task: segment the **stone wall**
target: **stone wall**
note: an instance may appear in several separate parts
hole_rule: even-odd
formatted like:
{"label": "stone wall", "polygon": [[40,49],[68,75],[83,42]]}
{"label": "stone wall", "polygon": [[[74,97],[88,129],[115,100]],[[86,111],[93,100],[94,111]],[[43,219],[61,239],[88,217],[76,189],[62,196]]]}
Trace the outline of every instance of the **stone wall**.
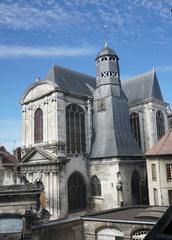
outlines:
{"label": "stone wall", "polygon": [[[172,158],[171,156],[161,157],[157,157],[159,156],[152,158],[147,158],[147,168],[148,180],[149,198],[149,204],[151,205],[155,205],[155,202],[154,189],[157,189],[157,191],[158,205],[163,205],[167,206],[169,205],[168,190],[172,190],[172,188],[171,181],[167,181],[167,175],[166,164],[172,164]],[[153,180],[152,177],[152,164],[155,164],[156,168],[156,180]]]}
{"label": "stone wall", "polygon": [[157,101],[150,99],[149,101],[149,99],[142,104],[130,107],[129,108],[130,115],[133,112],[137,112],[139,115],[140,125],[141,145],[142,151],[145,152],[153,146],[158,140],[157,141],[156,113],[158,110],[162,111],[164,118],[165,132],[167,132],[168,128],[167,106],[168,105],[163,102]]}

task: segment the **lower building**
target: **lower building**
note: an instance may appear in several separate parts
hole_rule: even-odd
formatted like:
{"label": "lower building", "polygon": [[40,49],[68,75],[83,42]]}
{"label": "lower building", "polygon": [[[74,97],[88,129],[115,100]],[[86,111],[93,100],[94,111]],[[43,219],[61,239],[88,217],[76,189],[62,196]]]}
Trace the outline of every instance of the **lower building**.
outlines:
{"label": "lower building", "polygon": [[149,204],[152,205],[171,205],[172,203],[172,149],[172,129],[168,129],[170,130],[161,138],[159,142],[152,147],[147,153],[146,155],[147,159],[147,173],[148,178],[149,200]]}
{"label": "lower building", "polygon": [[158,222],[149,233],[145,238],[144,240],[172,240],[172,206],[168,206],[170,207],[168,209],[160,219]]}
{"label": "lower building", "polygon": [[140,240],[144,238],[150,231],[155,225],[159,219],[164,213],[168,207],[161,207],[139,206],[134,206],[132,207],[126,207],[114,209],[109,210],[90,215],[86,215],[81,217],[68,218],[59,220],[49,221],[48,223],[44,223],[33,225],[32,230],[32,240],[45,240],[49,239],[54,240],[58,239],[59,240],[118,240]]}

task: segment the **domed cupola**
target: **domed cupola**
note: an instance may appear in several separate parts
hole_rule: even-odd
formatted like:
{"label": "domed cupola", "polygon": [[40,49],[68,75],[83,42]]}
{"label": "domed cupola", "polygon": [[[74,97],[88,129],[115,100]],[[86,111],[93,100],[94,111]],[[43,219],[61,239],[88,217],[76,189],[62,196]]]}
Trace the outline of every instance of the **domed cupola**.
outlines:
{"label": "domed cupola", "polygon": [[105,45],[103,49],[97,54],[96,59],[96,77],[97,87],[101,86],[99,85],[110,84],[108,83],[120,85],[120,78],[119,63],[118,65],[119,58],[117,54],[113,49],[108,47],[107,43],[105,43]]}

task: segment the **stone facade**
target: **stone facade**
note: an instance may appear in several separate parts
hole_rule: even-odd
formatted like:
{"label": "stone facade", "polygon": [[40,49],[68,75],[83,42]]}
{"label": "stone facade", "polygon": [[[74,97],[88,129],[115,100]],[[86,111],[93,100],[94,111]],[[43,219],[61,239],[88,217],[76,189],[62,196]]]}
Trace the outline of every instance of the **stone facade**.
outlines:
{"label": "stone facade", "polygon": [[112,209],[108,211],[104,211],[94,215],[89,215],[78,218],[66,219],[59,220],[43,224],[38,224],[32,227],[32,240],[44,240],[50,238],[53,240],[57,239],[62,240],[66,239],[75,240],[100,240],[104,239],[109,240],[117,238],[123,240],[142,240],[145,236],[155,225],[166,209],[158,208],[146,208],[148,207],[134,207],[126,208]]}
{"label": "stone facade", "polygon": [[141,148],[143,152],[145,152],[149,150],[152,146],[158,142],[157,133],[156,113],[160,110],[163,114],[164,118],[164,124],[165,132],[167,132],[169,128],[167,113],[167,105],[165,102],[156,100],[149,99],[149,100],[144,101],[143,103],[135,106],[132,106],[129,108],[130,114],[134,112],[138,113],[139,115],[140,130],[141,140]]}
{"label": "stone facade", "polygon": [[[97,63],[97,86],[94,78],[57,66],[53,66],[44,80],[38,80],[29,87],[23,95],[21,100],[22,110],[22,159],[19,163],[21,173],[31,182],[40,178],[44,185],[47,198],[47,207],[53,219],[66,217],[93,211],[117,207],[123,205],[127,205],[144,203],[143,196],[146,191],[142,191],[145,185],[146,179],[146,163],[142,153],[133,137],[129,121],[129,112],[135,111],[139,113],[140,119],[141,145],[143,150],[148,149],[156,140],[155,113],[158,109],[163,111],[165,126],[165,131],[167,128],[166,103],[161,100],[154,99],[153,97],[149,99],[144,99],[144,103],[137,104],[130,106],[127,102],[127,98],[121,86],[118,58],[117,54],[113,50],[106,46],[98,55],[96,59]],[[78,211],[69,211],[69,193],[70,177],[76,173],[80,175],[77,179],[82,179],[84,192],[79,196],[86,199],[87,203],[85,207],[78,208]],[[42,139],[38,142],[35,141],[36,124],[35,116],[38,109],[42,112],[42,125],[38,125],[41,129]],[[93,176],[97,177],[99,181],[102,194],[92,196],[91,191],[90,182]],[[68,125],[72,115],[68,116],[67,108],[72,105],[81,110],[68,129]],[[81,127],[81,112],[84,112],[84,128]],[[75,124],[75,129],[72,133],[71,129]],[[137,189],[135,192],[136,187],[133,182],[137,182]],[[85,150],[83,147],[83,141],[85,144]],[[71,203],[73,199],[71,195]]]}

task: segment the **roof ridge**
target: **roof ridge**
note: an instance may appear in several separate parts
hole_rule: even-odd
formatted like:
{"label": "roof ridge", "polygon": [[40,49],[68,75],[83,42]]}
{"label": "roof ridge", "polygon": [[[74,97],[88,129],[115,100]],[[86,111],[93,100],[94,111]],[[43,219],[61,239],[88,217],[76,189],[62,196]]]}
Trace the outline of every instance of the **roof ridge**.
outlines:
{"label": "roof ridge", "polygon": [[76,73],[82,75],[96,79],[95,78],[95,77],[82,72],[80,72],[76,70],[74,70],[70,68],[62,66],[56,64],[55,63],[53,67],[56,68],[56,67],[59,68],[69,71],[70,71],[76,74]]}
{"label": "roof ridge", "polygon": [[[168,139],[170,134],[171,134],[172,129],[169,129],[163,137],[156,143],[146,152],[146,156],[159,155],[161,155],[161,151],[165,145]],[[160,148],[155,151],[154,149],[155,149],[160,146]],[[152,152],[153,150],[153,154]]]}
{"label": "roof ridge", "polygon": [[[164,139],[165,138],[163,143],[158,152],[158,155],[164,146],[166,142],[167,141],[170,134],[172,130],[171,127],[168,132],[164,135]],[[165,137],[166,135],[166,139]]]}
{"label": "roof ridge", "polygon": [[134,80],[139,77],[142,76],[147,75],[153,72],[152,71],[152,70],[145,72],[137,75],[129,78],[125,80],[122,80],[122,84],[123,83]]}
{"label": "roof ridge", "polygon": [[155,70],[153,69],[150,71],[154,74],[152,76],[152,81],[151,92],[150,96],[154,95],[153,94],[153,89],[155,78]]}

